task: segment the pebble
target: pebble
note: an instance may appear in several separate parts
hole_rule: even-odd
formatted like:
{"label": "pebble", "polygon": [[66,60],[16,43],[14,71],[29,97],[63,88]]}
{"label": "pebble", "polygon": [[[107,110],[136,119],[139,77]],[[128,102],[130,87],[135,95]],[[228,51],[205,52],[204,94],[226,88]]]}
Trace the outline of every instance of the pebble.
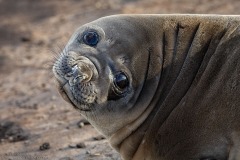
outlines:
{"label": "pebble", "polygon": [[23,42],[30,42],[31,41],[30,37],[24,36],[23,36],[19,39]]}
{"label": "pebble", "polygon": [[85,126],[86,125],[82,122],[80,122],[79,124],[78,122],[78,127],[81,128]]}
{"label": "pebble", "polygon": [[74,144],[69,144],[68,147],[71,148],[76,148],[76,145]]}
{"label": "pebble", "polygon": [[77,144],[76,147],[79,148],[86,148],[86,147],[85,143],[81,142]]}
{"label": "pebble", "polygon": [[105,139],[106,138],[101,135],[98,135],[100,136],[93,137],[93,139],[98,141],[101,140]]}
{"label": "pebble", "polygon": [[90,123],[85,119],[81,119],[83,120],[80,120],[77,124],[79,128],[81,128],[85,126],[86,125],[90,125]]}
{"label": "pebble", "polygon": [[46,142],[42,144],[39,148],[41,151],[50,149],[50,144],[47,142]]}

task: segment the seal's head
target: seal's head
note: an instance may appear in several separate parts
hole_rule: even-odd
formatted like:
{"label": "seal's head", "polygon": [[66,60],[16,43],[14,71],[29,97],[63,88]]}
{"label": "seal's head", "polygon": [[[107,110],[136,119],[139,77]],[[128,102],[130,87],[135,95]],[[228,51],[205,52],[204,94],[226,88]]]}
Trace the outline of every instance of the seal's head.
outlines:
{"label": "seal's head", "polygon": [[[103,18],[80,27],[73,35],[63,51],[53,66],[53,71],[59,85],[59,90],[64,99],[69,102],[98,129],[101,133],[107,137],[111,137],[114,133],[140,117],[145,109],[144,104],[150,101],[145,99],[152,94],[146,94],[139,98],[141,92],[146,80],[153,77],[149,66],[154,65],[153,60],[150,65],[151,42],[149,36],[151,36],[144,27],[139,26],[145,24],[134,23],[127,18],[122,18],[113,16],[111,17]],[[151,92],[155,87],[151,88],[151,83],[154,83],[154,79],[149,84],[145,92]],[[160,56],[155,58],[158,66]],[[139,107],[135,107],[139,104]]]}

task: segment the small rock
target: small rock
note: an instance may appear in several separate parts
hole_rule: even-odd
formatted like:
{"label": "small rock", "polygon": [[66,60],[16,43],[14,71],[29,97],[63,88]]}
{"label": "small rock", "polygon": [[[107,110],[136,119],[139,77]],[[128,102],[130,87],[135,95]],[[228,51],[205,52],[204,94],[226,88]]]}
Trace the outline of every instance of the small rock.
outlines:
{"label": "small rock", "polygon": [[42,88],[46,88],[46,83],[42,83],[41,86]]}
{"label": "small rock", "polygon": [[66,113],[71,112],[69,111],[71,110],[67,109],[62,112]]}
{"label": "small rock", "polygon": [[69,144],[68,147],[71,148],[76,148],[76,145],[74,144]]}
{"label": "small rock", "polygon": [[26,59],[29,60],[30,60],[34,57],[31,55],[26,55]]}
{"label": "small rock", "polygon": [[52,100],[56,100],[56,96],[52,96],[51,99]]}
{"label": "small rock", "polygon": [[105,139],[106,138],[101,135],[98,135],[100,136],[93,137],[93,139],[98,141],[101,140]]}
{"label": "small rock", "polygon": [[92,156],[101,156],[101,154],[99,153],[96,153],[92,154]]}
{"label": "small rock", "polygon": [[77,124],[79,128],[81,128],[86,125],[87,125],[91,124],[85,119],[81,119],[83,120],[80,120]]}
{"label": "small rock", "polygon": [[50,109],[52,110],[56,108],[57,106],[56,105],[52,105]]}
{"label": "small rock", "polygon": [[8,139],[9,141],[13,141],[15,139],[11,136],[9,136]]}
{"label": "small rock", "polygon": [[36,103],[35,102],[32,106],[33,109],[38,109],[38,104]]}
{"label": "small rock", "polygon": [[19,39],[23,42],[30,42],[31,41],[30,37],[24,36]]}
{"label": "small rock", "polygon": [[39,148],[41,151],[50,149],[50,144],[47,142],[46,142],[42,144]]}
{"label": "small rock", "polygon": [[84,127],[85,124],[83,122],[79,122],[81,123],[78,123],[78,127],[80,128]]}
{"label": "small rock", "polygon": [[36,44],[40,46],[44,45],[45,44],[44,40],[39,40]]}
{"label": "small rock", "polygon": [[81,142],[77,144],[76,147],[79,148],[86,148],[86,147],[85,143]]}

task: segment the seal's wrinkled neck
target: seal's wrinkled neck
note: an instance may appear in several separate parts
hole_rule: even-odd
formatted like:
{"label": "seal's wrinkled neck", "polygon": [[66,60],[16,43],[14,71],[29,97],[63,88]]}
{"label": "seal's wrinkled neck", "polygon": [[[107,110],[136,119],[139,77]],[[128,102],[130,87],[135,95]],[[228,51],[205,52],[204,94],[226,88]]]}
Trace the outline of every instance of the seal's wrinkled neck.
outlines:
{"label": "seal's wrinkled neck", "polygon": [[[181,19],[178,17],[172,17],[170,22],[164,18],[158,19],[159,23],[159,30],[153,29],[154,38],[153,51],[150,55],[150,61],[148,71],[148,77],[138,98],[148,102],[147,104],[139,100],[146,108],[139,117],[121,129],[111,136],[110,141],[113,147],[117,149],[126,160],[136,158],[134,159],[142,158],[137,155],[143,155],[142,151],[148,152],[148,150],[141,148],[148,147],[154,147],[154,137],[157,137],[158,131],[171,113],[176,108],[188,91],[196,78],[194,77],[200,78],[198,76],[199,70],[202,65],[203,60],[208,54],[209,47],[216,48],[217,44],[211,44],[213,37],[217,40],[223,36],[224,32],[224,25],[211,23],[212,19],[204,19],[197,21],[190,21],[190,19]],[[215,29],[206,30],[205,27],[213,28],[217,28],[221,31],[216,36],[216,32],[211,32]],[[209,22],[208,26],[205,26],[200,22],[208,20]],[[146,97],[141,97],[141,93],[145,93]],[[140,104],[136,103],[134,107],[137,108]],[[161,72],[153,72],[160,68]],[[152,27],[151,21],[147,24]],[[147,155],[151,155],[151,153],[144,153]],[[151,93],[147,91],[151,89]],[[154,22],[157,19],[153,18]],[[150,74],[152,73],[159,73],[157,74]],[[150,149],[149,150],[154,151],[154,149]],[[160,61],[155,61],[160,59]]]}
{"label": "seal's wrinkled neck", "polygon": [[[138,83],[142,85],[139,90],[139,93],[136,92],[137,96],[132,108],[127,112],[130,116],[132,112],[132,121],[124,126],[109,137],[110,144],[119,152],[120,152],[123,158],[127,160],[132,158],[141,142],[144,136],[153,116],[149,116],[153,110],[157,102],[157,98],[159,94],[156,86],[160,86],[160,80],[163,64],[163,53],[162,49],[164,48],[163,44],[160,39],[156,38],[152,38],[151,41],[148,41],[148,48],[146,49],[148,53],[146,57],[142,57],[142,59],[146,59],[147,63],[145,65],[141,59],[138,59],[139,66],[141,66],[141,74],[144,75],[144,79],[142,83]],[[163,33],[158,33],[161,38]],[[156,40],[160,42],[156,46]],[[159,37],[156,34],[155,37]],[[144,24],[138,25],[140,26]],[[150,33],[145,32],[148,34]]]}
{"label": "seal's wrinkled neck", "polygon": [[[149,155],[156,154],[160,146],[157,146],[154,137],[158,137],[159,131],[161,127],[167,120],[170,115],[178,106],[184,100],[184,96],[192,89],[194,82],[197,83],[205,69],[209,60],[214,52],[211,52],[211,50],[215,50],[219,42],[225,33],[225,25],[221,24],[214,24],[211,19],[202,19],[198,21],[193,20],[189,19],[172,18],[171,22],[167,21],[163,24],[163,36],[162,40],[163,46],[163,70],[162,70],[159,88],[157,89],[159,94],[157,104],[156,102],[155,107],[149,117],[153,117],[153,118],[145,135],[133,159],[139,159],[138,155],[143,155],[141,154]],[[145,153],[138,154],[147,146],[151,146],[152,149],[147,150],[145,149]],[[202,21],[210,21],[207,23],[203,24]],[[217,32],[213,32],[214,28],[218,28],[214,30]],[[207,30],[206,28],[212,28]]]}

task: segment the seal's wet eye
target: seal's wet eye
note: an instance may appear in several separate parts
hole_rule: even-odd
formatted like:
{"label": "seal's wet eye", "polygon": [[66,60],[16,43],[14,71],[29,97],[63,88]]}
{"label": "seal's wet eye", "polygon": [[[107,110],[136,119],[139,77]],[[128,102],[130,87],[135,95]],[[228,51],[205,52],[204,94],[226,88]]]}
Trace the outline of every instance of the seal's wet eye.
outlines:
{"label": "seal's wet eye", "polygon": [[125,73],[121,72],[120,72],[116,74],[115,75],[113,81],[112,87],[110,87],[110,88],[108,96],[108,100],[117,100],[125,96],[126,94],[129,90],[129,86],[130,84],[128,79]]}
{"label": "seal's wet eye", "polygon": [[114,78],[114,84],[118,89],[123,90],[127,88],[129,86],[129,82],[127,77],[123,72],[119,72],[121,73],[116,74]]}
{"label": "seal's wet eye", "polygon": [[92,31],[88,31],[90,32],[86,32],[83,37],[83,42],[88,45],[90,46],[94,46],[97,45],[97,44],[99,40],[99,36],[96,32]]}

